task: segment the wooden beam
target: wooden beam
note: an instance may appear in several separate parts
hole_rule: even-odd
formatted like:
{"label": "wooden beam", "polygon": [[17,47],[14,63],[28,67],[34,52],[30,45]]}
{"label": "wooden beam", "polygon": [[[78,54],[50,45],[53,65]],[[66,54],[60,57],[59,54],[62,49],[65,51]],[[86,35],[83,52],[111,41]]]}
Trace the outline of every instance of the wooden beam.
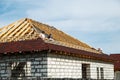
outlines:
{"label": "wooden beam", "polygon": [[34,31],[32,28],[28,35],[31,35]]}
{"label": "wooden beam", "polygon": [[28,21],[33,29],[38,33],[39,33],[34,26],[30,19]]}
{"label": "wooden beam", "polygon": [[10,33],[14,32],[14,30],[20,26],[23,22],[24,20],[19,21],[21,22],[17,21],[14,25],[16,25],[8,31],[2,38],[4,38],[8,36],[9,36]]}
{"label": "wooden beam", "polygon": [[27,23],[17,34],[16,32],[16,36],[22,37],[21,36],[23,35],[19,35],[23,33],[22,32],[24,33],[24,31],[27,31],[25,29],[29,28],[28,25],[29,27],[29,23]]}
{"label": "wooden beam", "polygon": [[[5,35],[4,34],[8,32],[10,29],[10,28],[14,26],[14,24],[8,26],[4,26],[6,27],[1,30],[3,32],[0,34],[0,38],[3,38],[1,37]],[[9,29],[8,30],[8,28],[9,28]]]}
{"label": "wooden beam", "polygon": [[[23,29],[21,31],[24,32],[20,36],[24,36],[26,32],[27,33],[31,29],[31,26],[29,26],[29,24],[27,24],[26,28]],[[29,27],[28,26],[29,26]],[[27,28],[27,29],[26,28]],[[26,29],[26,30],[25,29]],[[24,31],[23,30],[24,30]]]}
{"label": "wooden beam", "polygon": [[9,37],[13,37],[13,35],[16,36],[15,34],[20,31],[21,28],[22,30],[22,26],[23,27],[27,24],[26,20],[24,23],[20,25],[16,30],[15,28],[15,31],[10,34]]}

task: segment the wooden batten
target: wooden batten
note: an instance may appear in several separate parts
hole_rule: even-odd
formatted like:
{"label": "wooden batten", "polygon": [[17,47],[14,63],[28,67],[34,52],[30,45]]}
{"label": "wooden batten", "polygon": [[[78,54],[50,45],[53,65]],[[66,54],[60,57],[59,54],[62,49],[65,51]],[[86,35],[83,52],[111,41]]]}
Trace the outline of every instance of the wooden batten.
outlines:
{"label": "wooden batten", "polygon": [[[22,19],[11,24],[5,27],[0,29],[0,31],[2,31],[0,35],[0,42],[2,43],[16,41],[28,40],[37,39],[39,38],[39,36],[40,31],[46,31],[45,32],[46,35],[52,34],[54,41],[49,43],[53,44],[63,46],[76,49],[81,50],[82,50],[95,53],[98,54],[100,54],[100,52],[98,52],[98,51],[94,49],[94,50],[88,45],[70,36],[59,30],[58,30],[52,26],[47,25],[42,23],[40,23],[31,19],[25,18],[23,19]],[[36,28],[39,30],[41,30],[39,31],[37,31]],[[68,55],[65,51],[64,54],[67,54]],[[70,53],[69,55],[71,55]]]}
{"label": "wooden batten", "polygon": [[8,35],[9,37],[9,33],[10,35],[13,31],[14,34],[14,30],[18,28],[23,22],[24,21],[18,22],[20,23],[16,22],[16,24],[10,28],[12,29],[8,30],[10,31],[8,32],[5,34],[4,34],[3,38],[7,37]]}
{"label": "wooden batten", "polygon": [[14,36],[12,35],[19,36],[19,35],[15,35],[23,28],[23,26],[24,26],[28,23],[26,22],[25,22],[19,26],[14,32],[15,33],[10,34],[10,36]]}
{"label": "wooden batten", "polygon": [[17,34],[16,32],[16,36],[23,36],[21,35],[25,30],[25,28],[26,30],[29,24],[28,23],[21,29],[23,30],[20,30]]}
{"label": "wooden batten", "polygon": [[21,31],[22,32],[20,36],[24,36],[26,32],[27,34],[27,32],[30,33],[28,32],[31,27],[27,27],[30,25],[28,23],[25,28],[21,30],[25,30],[23,31],[25,32]]}

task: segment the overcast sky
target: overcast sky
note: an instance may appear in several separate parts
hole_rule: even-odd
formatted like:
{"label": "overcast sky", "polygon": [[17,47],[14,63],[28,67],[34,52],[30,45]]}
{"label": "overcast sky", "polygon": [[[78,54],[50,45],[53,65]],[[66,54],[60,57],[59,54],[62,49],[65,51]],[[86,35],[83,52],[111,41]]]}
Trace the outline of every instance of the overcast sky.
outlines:
{"label": "overcast sky", "polygon": [[120,0],[1,0],[0,3],[0,27],[7,25],[10,23],[25,17],[31,18],[40,22],[48,24],[57,28],[86,43],[93,47],[97,48],[101,48],[103,51],[104,52],[108,54],[113,53],[120,53]]}

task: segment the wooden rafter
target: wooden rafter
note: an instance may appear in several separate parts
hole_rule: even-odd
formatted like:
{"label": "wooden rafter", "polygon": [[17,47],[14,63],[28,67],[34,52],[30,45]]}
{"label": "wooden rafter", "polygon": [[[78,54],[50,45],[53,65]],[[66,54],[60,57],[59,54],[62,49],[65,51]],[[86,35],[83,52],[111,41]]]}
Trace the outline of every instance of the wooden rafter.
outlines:
{"label": "wooden rafter", "polygon": [[4,38],[8,36],[12,33],[14,33],[14,30],[18,28],[23,22],[25,20],[20,20],[22,21],[18,21],[13,25],[15,26],[11,26],[11,27],[7,33],[6,32],[2,38]]}
{"label": "wooden rafter", "polygon": [[39,37],[39,33],[42,31],[46,31],[45,32],[47,35],[52,34],[54,40],[57,41],[58,41],[58,43],[54,42],[54,43],[65,46],[73,48],[80,49],[88,51],[92,51],[98,53],[99,53],[99,52],[88,45],[72,37],[57,29],[52,26],[51,26],[44,24],[38,22],[31,19],[25,18],[26,19],[22,19],[11,24],[0,29],[0,41],[1,43],[4,42],[18,41],[22,40],[26,40],[37,39]]}

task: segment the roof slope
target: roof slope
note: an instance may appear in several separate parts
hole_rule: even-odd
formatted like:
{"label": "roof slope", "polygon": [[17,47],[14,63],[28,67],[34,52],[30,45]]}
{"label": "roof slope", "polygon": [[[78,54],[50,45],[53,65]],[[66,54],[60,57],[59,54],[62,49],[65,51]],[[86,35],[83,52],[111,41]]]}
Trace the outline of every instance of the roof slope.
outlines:
{"label": "roof slope", "polygon": [[30,40],[20,41],[12,42],[4,43],[0,43],[0,56],[5,55],[22,54],[23,52],[23,55],[28,53],[28,54],[32,53],[33,54],[34,52],[45,51],[55,54],[66,55],[82,58],[96,60],[107,62],[108,62],[112,63],[113,61],[108,55],[104,54],[95,54],[91,52],[83,51],[85,50],[80,50],[72,48],[59,45],[52,44],[44,42],[43,40],[39,38],[40,39],[34,40]]}
{"label": "roof slope", "polygon": [[[0,41],[1,43],[8,42],[26,40],[30,40],[39,38],[39,36],[40,32],[44,31],[46,35],[52,34],[53,38],[55,41],[59,41],[64,44],[65,43],[70,44],[77,46],[81,46],[82,48],[86,48],[87,51],[87,49],[92,50],[97,52],[95,53],[100,53],[88,45],[72,37],[57,29],[51,26],[35,21],[31,19],[25,18],[20,20],[19,20],[9,25],[2,28],[1,27],[0,34]],[[69,47],[70,47],[70,45],[66,46]]]}

